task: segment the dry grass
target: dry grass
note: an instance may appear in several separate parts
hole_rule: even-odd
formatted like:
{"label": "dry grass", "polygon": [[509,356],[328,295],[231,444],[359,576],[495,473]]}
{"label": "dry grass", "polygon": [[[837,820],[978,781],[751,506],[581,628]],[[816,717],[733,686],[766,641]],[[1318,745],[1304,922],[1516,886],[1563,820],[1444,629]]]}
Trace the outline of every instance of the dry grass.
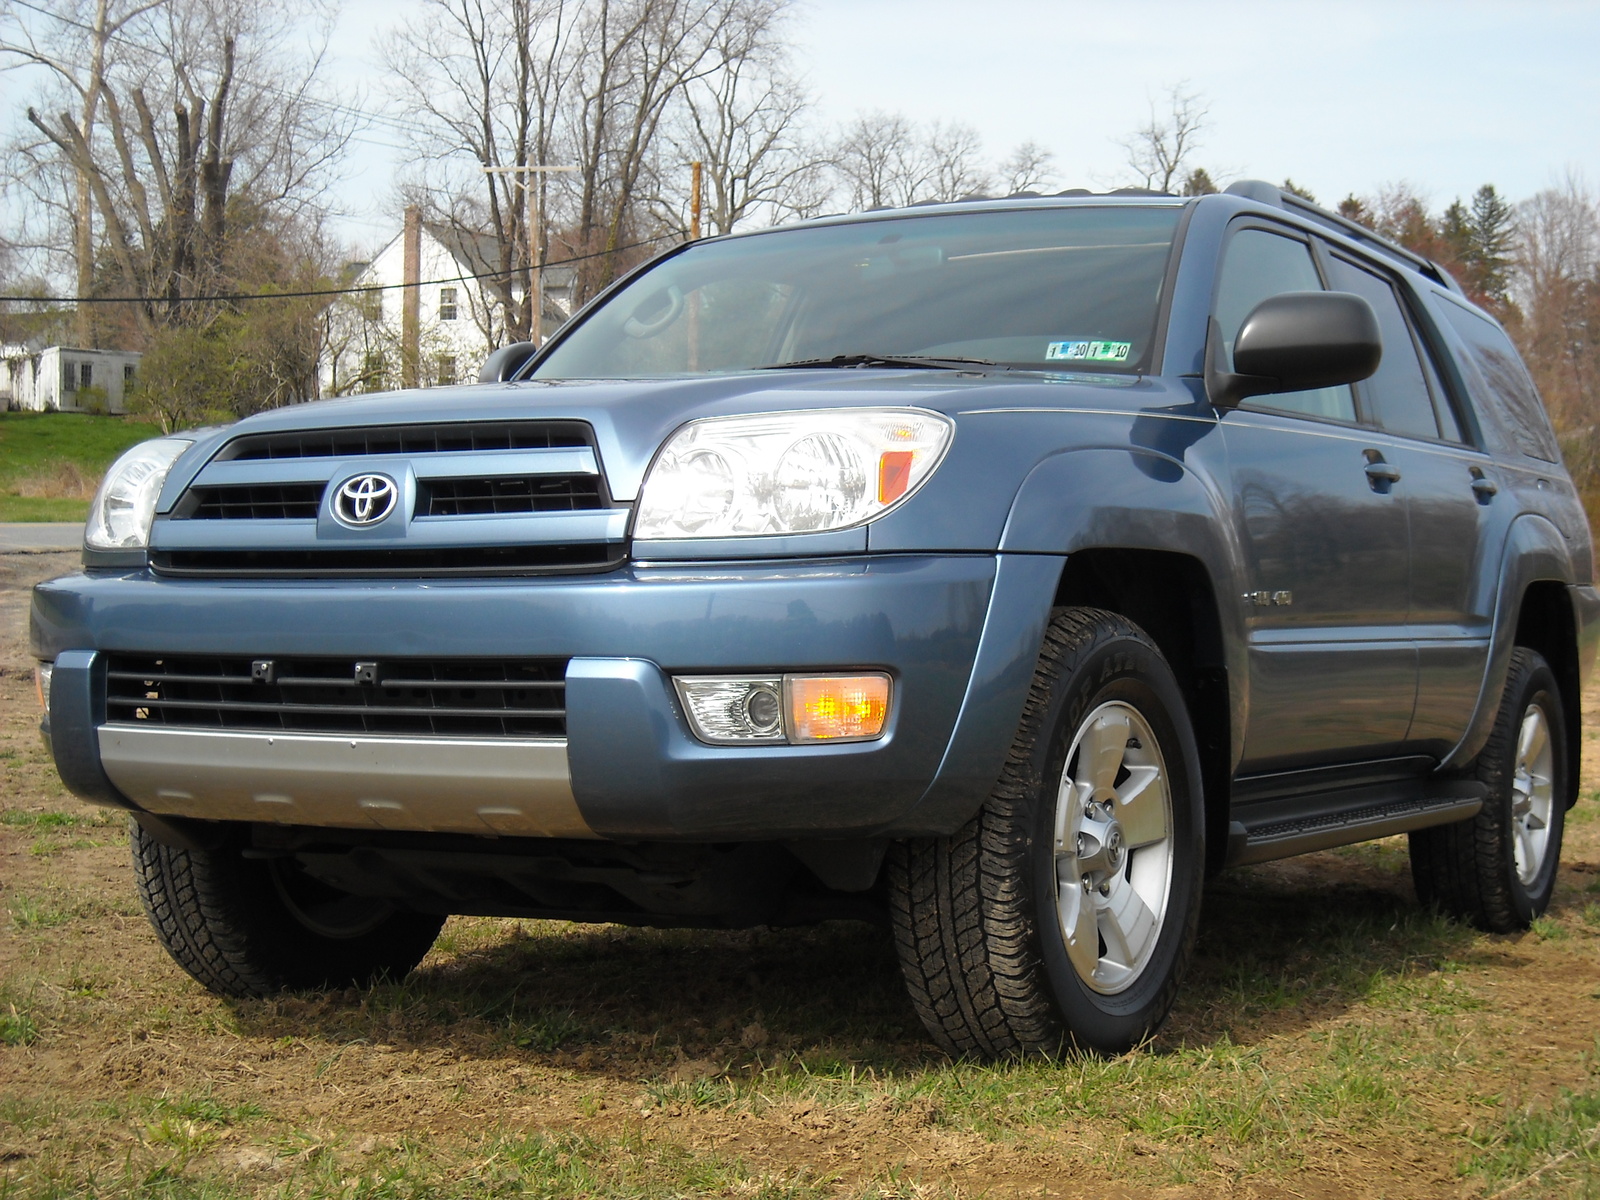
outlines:
{"label": "dry grass", "polygon": [[22,577],[71,566],[39,556],[10,559],[12,589],[0,592],[0,1197],[218,1197],[962,1197],[1030,1195],[1117,1197],[1592,1197],[1600,1195],[1600,1046],[1600,778],[1591,766],[1568,835],[1563,881],[1551,914],[1525,936],[1486,937],[1416,909],[1400,842],[1380,843],[1227,874],[1209,888],[1197,966],[1168,1027],[1150,1048],[1121,1059],[984,1067],[947,1061],[928,1047],[904,998],[887,937],[862,926],[728,933],[642,931],[488,919],[453,919],[421,970],[400,986],[259,1002],[225,1002],[202,991],[164,957],[136,907],[119,822],[64,795],[37,743],[22,633]]}

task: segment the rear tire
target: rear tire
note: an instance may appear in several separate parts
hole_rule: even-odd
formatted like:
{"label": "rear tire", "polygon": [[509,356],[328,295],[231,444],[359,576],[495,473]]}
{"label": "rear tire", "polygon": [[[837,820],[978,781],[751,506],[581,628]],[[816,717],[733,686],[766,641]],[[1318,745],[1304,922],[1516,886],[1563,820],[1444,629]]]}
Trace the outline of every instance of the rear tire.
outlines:
{"label": "rear tire", "polygon": [[1490,788],[1482,810],[1472,820],[1416,831],[1409,836],[1412,873],[1418,899],[1489,932],[1511,932],[1527,928],[1550,904],[1558,871],[1567,797],[1570,793],[1564,711],[1558,683],[1544,658],[1529,648],[1514,649],[1499,711],[1490,736],[1476,762],[1477,777]]}
{"label": "rear tire", "polygon": [[289,859],[246,859],[235,844],[213,849],[178,849],[157,840],[135,821],[129,821],[132,858],[141,901],[160,942],[175,961],[208,990],[229,997],[263,997],[282,991],[369,985],[383,978],[400,979],[418,965],[436,938],[445,918],[399,910],[387,902],[346,895],[310,877]]}
{"label": "rear tire", "polygon": [[1182,693],[1160,651],[1136,625],[1110,611],[1059,609],[1048,626],[1022,721],[999,781],[979,814],[952,836],[898,843],[890,858],[890,899],[897,949],[911,999],[933,1038],[951,1055],[997,1058],[1073,1049],[1116,1055],[1150,1037],[1166,1017],[1188,964],[1197,930],[1205,855],[1200,764]]}

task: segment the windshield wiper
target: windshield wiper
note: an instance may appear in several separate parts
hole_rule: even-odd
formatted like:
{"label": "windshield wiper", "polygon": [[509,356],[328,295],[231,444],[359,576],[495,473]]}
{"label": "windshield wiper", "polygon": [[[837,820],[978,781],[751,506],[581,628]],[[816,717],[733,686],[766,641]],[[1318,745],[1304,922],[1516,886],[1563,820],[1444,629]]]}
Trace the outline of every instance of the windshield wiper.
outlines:
{"label": "windshield wiper", "polygon": [[1003,365],[990,360],[960,357],[912,355],[882,355],[858,353],[837,355],[830,358],[805,359],[766,365],[757,369],[843,368],[872,367],[919,369],[930,368],[956,370],[969,366],[998,367]]}

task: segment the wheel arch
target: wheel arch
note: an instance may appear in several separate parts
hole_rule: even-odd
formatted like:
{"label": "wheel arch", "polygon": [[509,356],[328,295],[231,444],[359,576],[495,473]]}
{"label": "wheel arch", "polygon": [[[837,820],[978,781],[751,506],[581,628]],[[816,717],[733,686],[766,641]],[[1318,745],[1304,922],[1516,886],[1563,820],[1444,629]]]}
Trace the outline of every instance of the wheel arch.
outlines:
{"label": "wheel arch", "polygon": [[1577,624],[1567,584],[1559,580],[1543,579],[1530,582],[1523,592],[1518,610],[1514,644],[1537,651],[1547,662],[1555,676],[1561,692],[1566,739],[1567,793],[1563,800],[1569,809],[1577,799],[1582,745],[1580,668]]}
{"label": "wheel arch", "polygon": [[1579,632],[1571,591],[1572,561],[1559,530],[1544,516],[1523,513],[1510,525],[1500,562],[1498,595],[1486,669],[1473,717],[1463,738],[1441,764],[1446,769],[1468,768],[1487,741],[1502,699],[1514,648],[1520,644],[1537,651],[1550,663],[1561,688],[1568,745],[1569,807],[1576,795],[1581,745],[1581,672]]}
{"label": "wheel arch", "polygon": [[1182,688],[1200,755],[1205,802],[1208,871],[1220,869],[1226,850],[1232,757],[1232,722],[1224,635],[1214,584],[1205,564],[1192,555],[1172,551],[1115,547],[1092,547],[1067,556],[1055,594],[1055,607],[1096,607],[1118,613],[1141,627],[1161,650]]}

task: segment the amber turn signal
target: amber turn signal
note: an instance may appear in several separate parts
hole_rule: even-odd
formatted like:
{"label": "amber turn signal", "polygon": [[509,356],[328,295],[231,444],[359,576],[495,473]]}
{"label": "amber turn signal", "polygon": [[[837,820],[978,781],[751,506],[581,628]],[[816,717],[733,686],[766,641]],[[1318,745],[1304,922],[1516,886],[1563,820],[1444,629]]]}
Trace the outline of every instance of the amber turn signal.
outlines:
{"label": "amber turn signal", "polygon": [[794,742],[831,742],[874,739],[881,736],[886,724],[890,702],[890,679],[882,673],[853,676],[790,675],[786,679],[790,740]]}

